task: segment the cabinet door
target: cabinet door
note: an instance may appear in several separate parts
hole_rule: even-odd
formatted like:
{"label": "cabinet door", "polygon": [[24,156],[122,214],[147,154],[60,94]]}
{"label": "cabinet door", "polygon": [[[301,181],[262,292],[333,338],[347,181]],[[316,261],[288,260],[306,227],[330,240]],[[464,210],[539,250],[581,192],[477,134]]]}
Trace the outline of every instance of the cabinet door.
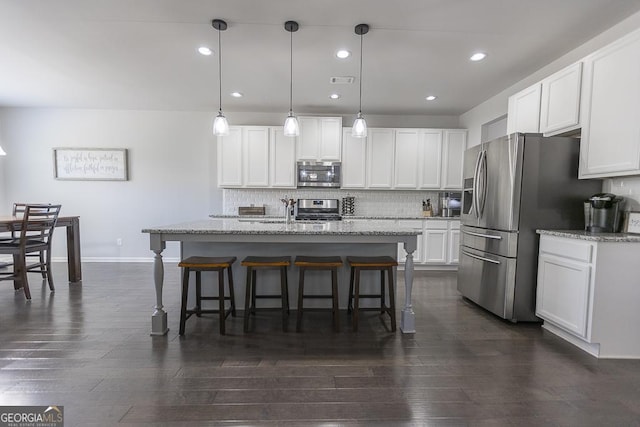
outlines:
{"label": "cabinet door", "polygon": [[418,188],[418,171],[419,167],[422,148],[420,142],[420,136],[418,130],[410,129],[396,129],[395,134],[394,183],[394,188],[405,189],[414,189]]}
{"label": "cabinet door", "polygon": [[538,83],[508,98],[508,104],[507,131],[508,135],[515,132],[531,132],[535,133],[539,132],[540,122],[540,111],[541,89],[541,84]]}
{"label": "cabinet door", "polygon": [[588,313],[589,305],[589,293],[591,277],[591,268],[589,264],[572,261],[561,257],[541,253],[538,262],[538,276],[536,310],[536,315],[550,322],[584,338],[587,338]]}
{"label": "cabinet door", "polygon": [[331,118],[320,118],[320,131],[321,137],[319,141],[319,160],[324,161],[341,161],[342,122],[342,118],[329,117]]}
{"label": "cabinet door", "polygon": [[579,172],[580,178],[604,177],[640,174],[640,32],[636,32],[596,52],[584,60],[584,95]]}
{"label": "cabinet door", "polygon": [[448,231],[439,229],[433,230],[427,229],[424,234],[424,258],[426,263],[441,264],[446,264],[447,260],[447,239]]}
{"label": "cabinet door", "polygon": [[300,133],[297,139],[297,144],[296,151],[298,160],[313,161],[317,161],[319,152],[318,149],[321,136],[321,128],[318,118],[312,117],[304,117],[300,116],[298,118],[300,129]]}
{"label": "cabinet door", "polygon": [[369,129],[367,141],[367,184],[368,188],[392,188],[393,180],[394,150],[393,129]]}
{"label": "cabinet door", "polygon": [[270,187],[283,188],[296,188],[296,160],[295,156],[296,138],[284,136],[282,126],[270,129]]}
{"label": "cabinet door", "polygon": [[423,189],[439,189],[441,186],[442,158],[442,148],[443,132],[438,129],[426,129],[421,132],[421,151],[417,151],[421,161],[420,168],[420,178],[419,187]]}
{"label": "cabinet door", "polygon": [[548,77],[541,82],[542,88],[541,99],[540,122],[540,132],[550,135],[568,131],[579,127],[580,121],[580,104],[582,68],[582,62],[578,62]]}
{"label": "cabinet door", "polygon": [[238,127],[231,127],[228,136],[217,137],[217,143],[218,187],[241,187],[243,182],[242,172],[243,168],[242,145],[242,128]]}
{"label": "cabinet door", "polygon": [[466,147],[467,130],[445,130],[444,135],[443,164],[442,171],[442,189],[462,189],[463,158]]}
{"label": "cabinet door", "polygon": [[460,221],[454,220],[456,221],[449,221],[448,246],[448,251],[447,264],[459,264],[460,229]]}
{"label": "cabinet door", "polygon": [[269,187],[269,129],[266,127],[245,127],[243,130],[243,147],[245,163],[244,176],[244,187]]}
{"label": "cabinet door", "polygon": [[355,138],[351,136],[351,128],[344,128],[343,133],[342,160],[342,179],[341,188],[366,188],[366,146],[367,138]]}

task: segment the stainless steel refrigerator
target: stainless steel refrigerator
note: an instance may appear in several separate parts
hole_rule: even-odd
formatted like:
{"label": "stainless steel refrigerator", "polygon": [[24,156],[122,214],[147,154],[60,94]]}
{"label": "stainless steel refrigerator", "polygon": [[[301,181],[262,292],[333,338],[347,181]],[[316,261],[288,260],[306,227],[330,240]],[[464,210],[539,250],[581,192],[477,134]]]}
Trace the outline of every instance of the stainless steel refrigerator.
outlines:
{"label": "stainless steel refrigerator", "polygon": [[602,191],[602,180],[578,180],[579,139],[563,137],[544,137],[539,134],[526,134],[516,133],[467,149],[464,154],[460,249],[460,257],[457,280],[458,291],[465,297],[501,317],[513,322],[539,320],[535,315],[535,304],[538,246],[537,229],[584,229],[583,201],[593,194]]}

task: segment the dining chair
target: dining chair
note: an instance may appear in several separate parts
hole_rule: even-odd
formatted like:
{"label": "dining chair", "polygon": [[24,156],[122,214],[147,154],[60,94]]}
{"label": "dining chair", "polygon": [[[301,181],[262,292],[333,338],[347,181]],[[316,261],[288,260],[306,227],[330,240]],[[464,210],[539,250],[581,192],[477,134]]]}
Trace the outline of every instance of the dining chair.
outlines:
{"label": "dining chair", "polygon": [[[27,203],[13,203],[12,216],[19,217],[23,216],[27,205]],[[45,257],[47,251],[43,250],[42,251],[31,253],[25,255],[27,259],[37,257],[39,265],[44,266],[46,262]],[[19,237],[18,231],[14,229],[11,233],[11,238],[15,239]],[[46,279],[46,270],[44,267],[40,267],[40,272],[43,279]]]}
{"label": "dining chair", "polygon": [[[52,237],[61,207],[61,205],[41,204],[27,204],[22,215],[22,221],[15,227],[16,237],[11,240],[0,241],[0,254],[13,255],[12,271],[0,271],[0,280],[12,280],[23,287],[26,299],[30,300],[31,296],[27,278],[27,272],[40,272],[44,271],[50,290],[55,291],[51,271],[51,247]],[[44,251],[45,255],[42,261],[38,258],[38,262],[27,263],[27,254],[32,254]]]}

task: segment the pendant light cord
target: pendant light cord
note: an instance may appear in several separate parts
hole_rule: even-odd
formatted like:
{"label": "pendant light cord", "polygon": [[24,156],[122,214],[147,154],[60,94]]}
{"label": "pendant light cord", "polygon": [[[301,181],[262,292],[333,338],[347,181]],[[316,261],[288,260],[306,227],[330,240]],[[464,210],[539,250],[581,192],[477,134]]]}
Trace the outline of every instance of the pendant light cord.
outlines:
{"label": "pendant light cord", "polygon": [[292,43],[293,33],[291,30],[290,35],[290,112],[292,112],[292,84],[293,86],[292,79],[292,67],[293,69],[292,62]]}
{"label": "pendant light cord", "polygon": [[218,30],[218,42],[219,62],[219,112],[222,112],[221,106],[222,102],[221,83],[222,78],[221,69],[222,56],[221,53],[221,30]]}
{"label": "pendant light cord", "polygon": [[362,107],[361,109],[362,103],[362,73],[363,65],[362,67],[363,58],[362,60],[363,48],[363,34],[360,34],[360,79],[359,84],[360,88],[359,101],[359,112],[361,113]]}

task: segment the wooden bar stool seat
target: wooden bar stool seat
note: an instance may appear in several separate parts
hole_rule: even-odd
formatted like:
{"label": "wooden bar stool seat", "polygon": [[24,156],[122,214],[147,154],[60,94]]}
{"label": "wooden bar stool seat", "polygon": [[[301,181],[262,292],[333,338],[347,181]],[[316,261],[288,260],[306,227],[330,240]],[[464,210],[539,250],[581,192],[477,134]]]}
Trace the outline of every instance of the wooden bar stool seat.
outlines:
{"label": "wooden bar stool seat", "polygon": [[[223,336],[225,333],[225,321],[229,314],[235,317],[236,313],[233,279],[232,274],[232,264],[236,261],[237,257],[210,257],[192,256],[181,261],[178,266],[183,268],[182,295],[180,326],[179,334],[184,336],[186,320],[194,314],[198,317],[203,313],[215,313],[219,314],[220,332]],[[201,290],[201,272],[208,271],[218,272],[218,296],[203,296]],[[191,271],[196,272],[196,306],[192,309],[187,309],[187,300],[189,284],[189,276]],[[202,309],[202,300],[215,300],[219,302],[218,309]],[[228,278],[229,295],[225,297],[224,286],[224,271],[227,270]],[[230,308],[225,311],[225,301],[230,301]]]}
{"label": "wooden bar stool seat", "polygon": [[[324,299],[330,298],[332,301],[333,323],[334,331],[338,333],[340,329],[339,322],[339,309],[337,277],[337,269],[343,265],[341,257],[337,256],[297,256],[294,263],[299,269],[299,282],[297,314],[297,324],[296,329],[299,333],[302,328],[303,298]],[[331,273],[331,280],[332,290],[331,295],[304,294],[304,279],[306,270],[329,270]]]}
{"label": "wooden bar stool seat", "polygon": [[[375,298],[380,299],[380,310],[382,314],[386,313],[389,314],[391,323],[391,331],[396,331],[395,294],[393,272],[393,268],[398,265],[397,261],[393,258],[389,256],[376,256],[372,257],[352,256],[346,258],[350,268],[350,280],[349,295],[348,312],[352,314],[353,331],[358,331],[358,314],[359,310],[378,310],[378,308],[359,308],[359,302],[360,298]],[[381,285],[379,294],[360,294],[360,272],[363,270],[380,270]],[[385,305],[385,271],[388,276],[389,305]]]}
{"label": "wooden bar stool seat", "polygon": [[[256,312],[256,299],[281,299],[282,321],[283,332],[287,330],[287,323],[289,312],[289,303],[288,288],[287,269],[291,263],[291,258],[287,256],[259,257],[258,256],[247,256],[242,260],[241,265],[247,268],[246,273],[245,301],[244,322],[244,331],[248,333],[250,316]],[[257,270],[270,270],[280,270],[280,277],[281,287],[280,294],[257,294],[256,290],[257,284]]]}

